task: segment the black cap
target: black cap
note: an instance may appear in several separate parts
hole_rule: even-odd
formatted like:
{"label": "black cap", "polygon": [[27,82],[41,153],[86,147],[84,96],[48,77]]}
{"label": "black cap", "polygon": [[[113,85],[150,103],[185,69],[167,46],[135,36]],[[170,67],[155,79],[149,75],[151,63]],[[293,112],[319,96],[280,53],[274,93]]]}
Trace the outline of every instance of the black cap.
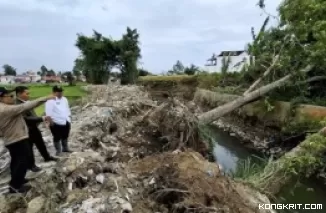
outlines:
{"label": "black cap", "polygon": [[54,92],[63,92],[63,88],[60,86],[57,85],[53,87],[52,90]]}
{"label": "black cap", "polygon": [[8,94],[12,92],[13,92],[13,90],[9,90],[4,87],[0,87],[0,97],[5,96],[3,95]]}

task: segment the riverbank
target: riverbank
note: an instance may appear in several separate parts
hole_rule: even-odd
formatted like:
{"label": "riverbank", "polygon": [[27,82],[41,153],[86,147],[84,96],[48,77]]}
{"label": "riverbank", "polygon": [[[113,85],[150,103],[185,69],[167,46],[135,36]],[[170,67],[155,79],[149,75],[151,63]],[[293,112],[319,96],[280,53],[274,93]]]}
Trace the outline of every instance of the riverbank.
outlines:
{"label": "riverbank", "polygon": [[[240,145],[239,139],[230,135],[222,130],[212,126],[211,130],[215,145],[213,151],[213,153],[218,163],[222,165],[224,171],[229,175],[236,178],[243,178],[255,172],[261,172],[261,171],[269,159],[265,156],[261,156],[261,154],[248,149]],[[326,196],[325,191],[326,187],[322,183],[317,181],[314,177],[307,179],[303,179],[299,182],[294,182],[282,190],[275,198],[274,202],[287,204],[291,203],[304,204],[321,204],[326,207]],[[293,209],[283,210],[278,213],[312,213],[316,212],[315,210]],[[326,212],[326,209],[317,211],[322,213]]]}
{"label": "riverbank", "polygon": [[[178,76],[167,76],[166,78],[152,77],[143,78],[139,83],[144,86],[155,100],[162,101],[166,101],[170,97],[176,97],[187,102],[194,100],[193,105],[199,105],[203,113],[204,112],[231,101],[238,97],[237,95],[222,94],[216,95],[217,93],[196,87],[202,85],[206,79],[201,79],[191,76],[186,78]],[[267,154],[273,153],[279,155],[283,150],[277,147],[272,149],[269,147],[271,140],[270,140],[272,136],[279,137],[280,130],[276,128],[271,123],[262,123],[254,116],[244,116],[239,110],[238,110],[221,118],[213,124],[222,129],[231,135],[237,137],[242,144],[248,148]]]}

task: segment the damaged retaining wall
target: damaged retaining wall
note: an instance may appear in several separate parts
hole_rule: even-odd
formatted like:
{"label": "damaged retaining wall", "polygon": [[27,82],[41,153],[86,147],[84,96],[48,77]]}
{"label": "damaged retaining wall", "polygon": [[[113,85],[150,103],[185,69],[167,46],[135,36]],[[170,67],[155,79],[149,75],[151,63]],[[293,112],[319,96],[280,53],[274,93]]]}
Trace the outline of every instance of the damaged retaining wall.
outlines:
{"label": "damaged retaining wall", "polygon": [[190,78],[182,78],[178,79],[178,78],[174,79],[168,78],[162,80],[161,78],[156,80],[155,78],[154,78],[150,80],[140,80],[137,84],[144,86],[153,98],[154,96],[156,100],[165,100],[166,96],[171,96],[180,98],[188,100],[192,100],[193,99],[193,95],[195,94],[198,83],[197,79],[193,77],[188,77]]}
{"label": "damaged retaining wall", "polygon": [[[259,121],[265,122],[266,120],[275,122],[281,125],[285,123],[290,118],[295,119],[293,120],[299,122],[306,118],[314,120],[320,120],[326,117],[326,107],[311,105],[306,105],[304,104],[292,107],[290,102],[276,101],[272,102],[270,110],[268,110],[268,107],[264,101],[265,100],[259,100],[242,107],[240,113],[249,116],[253,116],[257,117]],[[194,101],[202,105],[206,105],[210,107],[216,107],[233,100],[240,96],[229,94],[224,94],[207,90],[197,88],[197,89],[194,95]]]}

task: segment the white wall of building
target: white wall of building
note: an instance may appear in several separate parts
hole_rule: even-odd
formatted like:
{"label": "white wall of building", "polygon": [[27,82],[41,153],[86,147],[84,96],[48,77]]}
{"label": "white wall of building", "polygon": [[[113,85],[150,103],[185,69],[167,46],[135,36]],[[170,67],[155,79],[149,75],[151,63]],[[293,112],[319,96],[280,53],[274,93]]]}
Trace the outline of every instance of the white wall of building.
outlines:
{"label": "white wall of building", "polygon": [[15,76],[0,76],[0,84],[8,84],[15,83]]}

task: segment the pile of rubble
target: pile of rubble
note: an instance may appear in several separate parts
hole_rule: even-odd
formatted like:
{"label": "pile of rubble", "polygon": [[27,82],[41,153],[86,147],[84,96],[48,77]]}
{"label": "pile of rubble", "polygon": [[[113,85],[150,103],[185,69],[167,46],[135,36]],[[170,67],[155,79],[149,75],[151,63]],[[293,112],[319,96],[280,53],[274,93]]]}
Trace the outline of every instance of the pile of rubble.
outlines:
{"label": "pile of rubble", "polygon": [[[264,212],[258,209],[258,202],[267,203],[268,199],[244,186],[231,180],[220,173],[217,164],[208,162],[197,152],[188,149],[202,150],[203,144],[199,139],[194,112],[200,111],[192,104],[187,106],[174,99],[159,106],[141,87],[133,86],[102,86],[90,86],[86,88],[91,94],[82,101],[81,105],[72,108],[73,117],[70,141],[71,147],[75,152],[68,156],[63,158],[55,165],[49,166],[41,176],[31,180],[33,187],[25,196],[17,195],[6,195],[0,196],[0,213],[20,212],[35,213],[102,213],[107,212],[118,213],[137,212],[141,213],[160,212],[193,212],[197,213],[220,212]],[[51,139],[48,129],[43,129],[44,137],[51,149]]]}

